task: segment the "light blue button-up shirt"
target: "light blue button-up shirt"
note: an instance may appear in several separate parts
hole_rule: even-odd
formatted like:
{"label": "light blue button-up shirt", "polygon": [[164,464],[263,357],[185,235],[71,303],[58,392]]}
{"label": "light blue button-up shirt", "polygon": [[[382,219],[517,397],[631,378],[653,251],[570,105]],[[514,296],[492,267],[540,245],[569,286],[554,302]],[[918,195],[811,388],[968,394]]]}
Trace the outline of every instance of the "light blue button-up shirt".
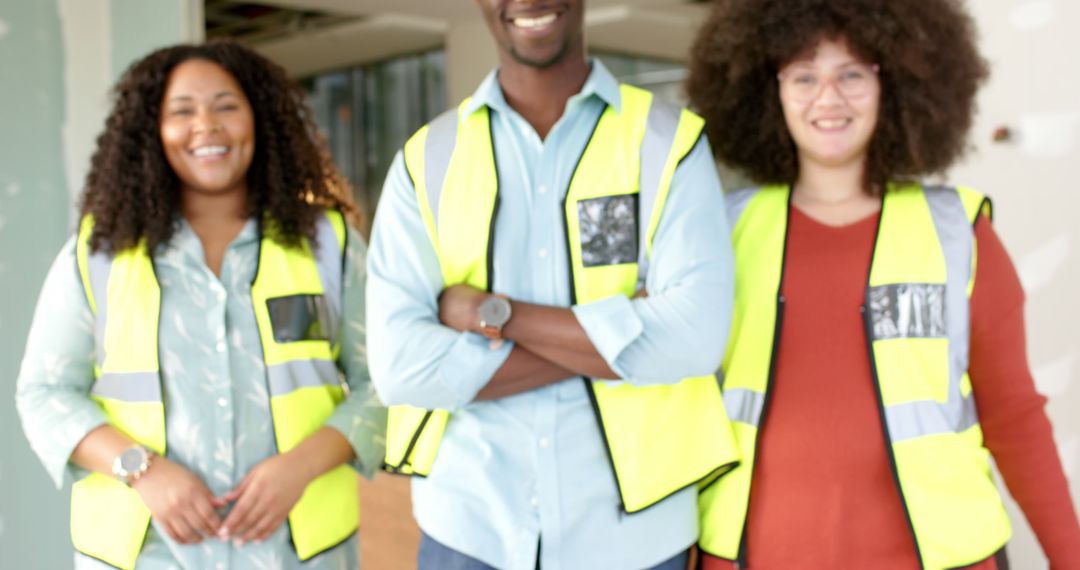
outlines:
{"label": "light blue button-up shirt", "polygon": [[[496,401],[472,401],[510,354],[511,342],[493,351],[483,336],[455,331],[439,324],[436,298],[444,287],[439,263],[419,213],[416,195],[399,152],[388,177],[376,217],[369,259],[368,310],[370,363],[374,385],[385,402],[451,410],[452,415],[430,476],[413,480],[414,513],[421,528],[440,543],[500,568],[533,570],[539,557],[543,569],[644,568],[660,563],[690,546],[698,537],[696,490],[689,488],[638,514],[624,514],[599,429],[581,376]],[[679,166],[656,234],[647,278],[648,298],[632,300],[619,296],[572,308],[599,353],[624,380],[637,384],[668,383],[716,371],[726,342],[733,293],[732,258],[720,184],[704,138]],[[485,104],[491,111],[501,201],[495,229],[493,290],[521,301],[566,307],[571,303],[562,201],[581,153],[604,107],[622,104],[618,83],[600,62],[596,61],[580,93],[570,98],[561,119],[544,139],[506,102],[494,71],[473,95],[467,113]]]}
{"label": "light blue button-up shirt", "polygon": [[[252,306],[251,285],[257,270],[260,241],[254,220],[250,220],[224,253],[220,278],[207,268],[200,239],[182,218],[171,240],[157,250],[153,264],[161,289],[159,346],[166,413],[166,457],[194,473],[218,497],[233,489],[255,465],[277,453],[259,330]],[[94,381],[94,321],[76,265],[75,237],[67,242],[46,278],[32,325],[18,381],[16,401],[27,437],[57,486],[86,474],[68,461],[72,451],[89,432],[108,421],[103,411],[88,395]],[[365,244],[350,227],[344,268],[340,366],[350,393],[325,423],[346,436],[358,458],[352,465],[370,477],[383,460],[386,413],[372,389],[367,373],[364,316]],[[359,565],[356,536],[304,563],[299,562],[285,523],[267,541],[247,543],[240,547],[213,537],[195,545],[179,545],[153,521],[137,561],[138,570],[210,569],[355,570]],[[103,570],[112,567],[77,552],[75,570]],[[66,525],[56,522],[57,533],[66,531]]]}

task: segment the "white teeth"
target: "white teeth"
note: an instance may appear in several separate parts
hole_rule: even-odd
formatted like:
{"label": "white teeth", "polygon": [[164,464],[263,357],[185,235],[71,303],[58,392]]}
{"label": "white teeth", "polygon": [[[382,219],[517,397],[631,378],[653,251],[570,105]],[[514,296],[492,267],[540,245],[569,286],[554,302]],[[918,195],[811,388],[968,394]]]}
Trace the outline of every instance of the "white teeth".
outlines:
{"label": "white teeth", "polygon": [[557,14],[553,13],[542,16],[533,18],[525,17],[518,17],[513,19],[513,24],[517,27],[527,29],[536,29],[553,23],[557,19]]}
{"label": "white teeth", "polygon": [[229,149],[225,146],[205,146],[203,147],[199,147],[193,150],[192,154],[197,157],[217,156],[225,154]]}
{"label": "white teeth", "polygon": [[838,119],[834,120],[818,120],[814,123],[820,128],[827,129],[832,129],[839,128],[844,126],[848,123],[848,119]]}

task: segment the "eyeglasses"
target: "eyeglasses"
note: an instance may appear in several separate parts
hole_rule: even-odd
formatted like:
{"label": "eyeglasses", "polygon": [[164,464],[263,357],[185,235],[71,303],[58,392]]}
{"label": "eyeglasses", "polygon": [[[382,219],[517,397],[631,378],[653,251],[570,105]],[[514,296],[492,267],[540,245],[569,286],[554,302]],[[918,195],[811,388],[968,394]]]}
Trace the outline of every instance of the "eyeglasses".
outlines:
{"label": "eyeglasses", "polygon": [[837,72],[823,75],[818,71],[808,68],[797,68],[781,72],[777,76],[783,90],[799,103],[808,103],[816,100],[829,84],[834,85],[842,97],[848,100],[858,99],[869,94],[875,82],[879,69],[878,65],[852,64],[844,67]]}

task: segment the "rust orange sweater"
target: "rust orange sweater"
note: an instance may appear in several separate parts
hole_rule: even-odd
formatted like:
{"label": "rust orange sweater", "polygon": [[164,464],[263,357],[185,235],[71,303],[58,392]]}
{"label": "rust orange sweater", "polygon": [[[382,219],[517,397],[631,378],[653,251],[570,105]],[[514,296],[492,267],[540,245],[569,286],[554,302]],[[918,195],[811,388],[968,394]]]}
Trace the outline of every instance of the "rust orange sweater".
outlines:
{"label": "rust orange sweater", "polygon": [[[868,273],[878,214],[844,227],[827,227],[793,208],[790,225],[784,291],[786,303],[775,382],[759,446],[747,524],[747,551],[750,570],[831,569],[865,568],[907,570],[918,568],[912,537],[890,471],[859,309]],[[1044,409],[1045,398],[1037,393],[1027,364],[1023,316],[1023,294],[1017,274],[991,225],[982,219],[976,225],[978,263],[972,305],[970,372],[986,445],[992,453],[1010,491],[1023,510],[1055,569],[1080,568],[1080,531]],[[705,556],[702,564],[706,570],[732,570],[733,563]],[[995,570],[992,558],[970,568]]]}

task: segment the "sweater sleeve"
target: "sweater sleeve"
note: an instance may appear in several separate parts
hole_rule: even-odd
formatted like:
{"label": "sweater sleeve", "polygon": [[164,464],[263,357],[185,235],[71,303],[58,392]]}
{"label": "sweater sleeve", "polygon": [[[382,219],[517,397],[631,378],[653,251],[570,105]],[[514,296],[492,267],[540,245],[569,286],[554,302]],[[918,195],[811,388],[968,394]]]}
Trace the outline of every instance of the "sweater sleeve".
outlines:
{"label": "sweater sleeve", "polygon": [[969,371],[986,446],[992,454],[1012,497],[1016,500],[1039,541],[1052,569],[1080,569],[1080,525],[1070,497],[1068,484],[1056,449],[1051,425],[1044,409],[1047,398],[1037,392],[1027,359],[1023,307],[1024,295],[1019,278],[1002,243],[987,220],[982,217],[975,226],[977,256],[976,279],[971,301],[971,338]]}

